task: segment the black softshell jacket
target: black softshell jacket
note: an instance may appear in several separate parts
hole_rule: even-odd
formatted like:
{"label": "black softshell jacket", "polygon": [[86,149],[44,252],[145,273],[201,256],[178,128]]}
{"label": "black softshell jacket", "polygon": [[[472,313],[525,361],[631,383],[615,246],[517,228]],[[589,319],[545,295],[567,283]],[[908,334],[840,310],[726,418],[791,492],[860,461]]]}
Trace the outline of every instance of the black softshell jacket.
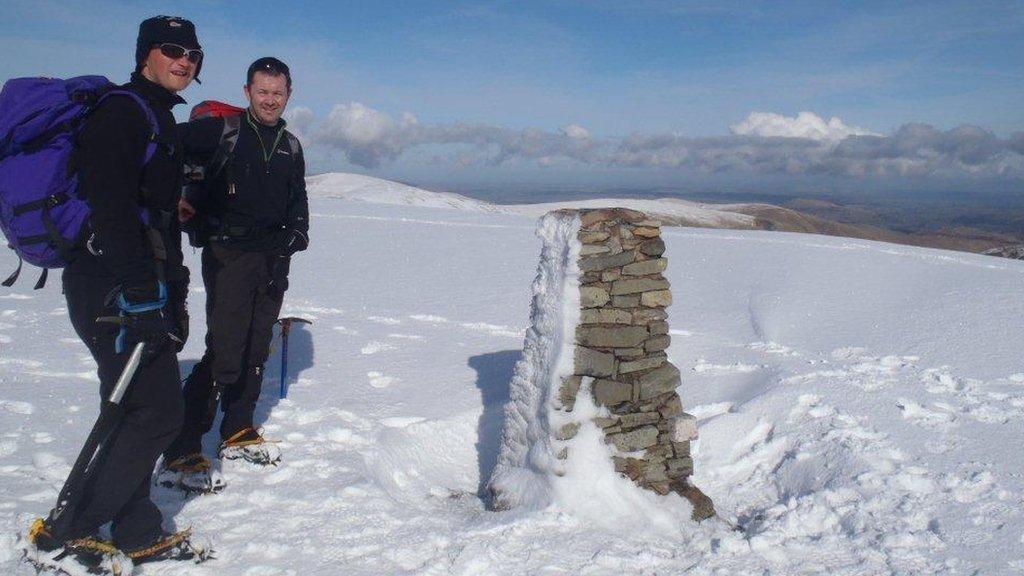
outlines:
{"label": "black softshell jacket", "polygon": [[[241,118],[239,136],[232,156],[222,172],[188,198],[201,217],[214,217],[222,227],[247,230],[224,243],[236,249],[248,251],[266,251],[278,248],[288,229],[298,230],[304,235],[308,235],[308,203],[305,182],[305,164],[301,147],[293,151],[282,119],[276,126],[266,126],[255,121],[247,110]],[[224,125],[224,118],[203,118],[179,126],[186,155],[191,159],[208,166],[219,147]]]}
{"label": "black softshell jacket", "polygon": [[141,285],[158,279],[155,258],[140,218],[140,207],[162,210],[171,216],[168,229],[162,234],[167,256],[165,271],[167,280],[173,282],[187,279],[188,272],[182,263],[181,234],[175,213],[180,194],[182,166],[181,148],[171,107],[184,101],[177,95],[135,73],[130,82],[122,87],[137,93],[147,101],[157,120],[160,143],[149,162],[144,164],[147,145],[154,134],[146,114],[136,101],[126,96],[111,95],[87,117],[80,136],[74,164],[79,176],[79,191],[89,203],[91,211],[89,224],[95,237],[92,243],[96,255],[85,251],[68,266],[68,273],[111,276],[124,286]]}

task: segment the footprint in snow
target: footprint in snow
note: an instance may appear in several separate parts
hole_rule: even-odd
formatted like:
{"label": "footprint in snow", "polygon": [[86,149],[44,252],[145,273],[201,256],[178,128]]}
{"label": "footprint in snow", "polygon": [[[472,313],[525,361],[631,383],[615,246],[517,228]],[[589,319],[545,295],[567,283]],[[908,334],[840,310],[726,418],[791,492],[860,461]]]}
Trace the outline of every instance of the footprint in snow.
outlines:
{"label": "footprint in snow", "polygon": [[791,348],[771,341],[762,341],[760,342],[754,342],[748,345],[748,349],[766,354],[774,354],[788,356],[799,357],[800,355]]}
{"label": "footprint in snow", "polygon": [[950,473],[943,476],[942,483],[943,489],[948,492],[955,501],[962,503],[969,503],[994,496],[998,488],[994,474],[988,470],[966,471],[958,473]]}
{"label": "footprint in snow", "polygon": [[300,411],[293,415],[292,418],[295,424],[302,426],[313,424],[323,421],[326,416],[325,412],[322,410],[307,410],[305,411]]}
{"label": "footprint in snow", "polygon": [[927,391],[934,394],[960,392],[963,388],[963,383],[943,368],[925,370],[921,377]]}
{"label": "footprint in snow", "polygon": [[295,474],[295,470],[292,468],[281,468],[276,470],[268,476],[264,477],[263,482],[264,485],[276,485],[290,480]]}
{"label": "footprint in snow", "polygon": [[519,338],[523,337],[523,330],[515,330],[503,325],[498,325],[480,322],[474,323],[461,323],[460,326],[475,331],[483,331],[495,336],[502,336],[514,338]]}
{"label": "footprint in snow", "polygon": [[421,340],[425,338],[420,335],[394,333],[393,333],[387,335],[388,338],[408,340]]}
{"label": "footprint in snow", "polygon": [[370,381],[371,386],[380,389],[388,388],[399,380],[394,377],[387,376],[380,372],[375,371],[371,371],[367,372],[367,376]]}
{"label": "footprint in snow", "polygon": [[38,444],[45,444],[50,443],[54,441],[54,437],[49,433],[43,432],[33,433],[32,437],[33,441]]}
{"label": "footprint in snow", "polygon": [[450,321],[447,318],[433,315],[428,315],[418,314],[416,315],[410,315],[409,318],[418,321],[422,322],[435,323],[446,323]]}
{"label": "footprint in snow", "polygon": [[33,296],[24,294],[14,293],[5,295],[1,296],[0,295],[0,299],[19,300],[29,300],[33,298]]}
{"label": "footprint in snow", "polygon": [[833,359],[840,360],[851,360],[859,357],[866,353],[868,349],[861,347],[846,347],[844,348],[839,348],[832,351],[830,355]]}
{"label": "footprint in snow", "polygon": [[403,324],[401,320],[395,318],[378,316],[368,316],[366,319],[369,321],[381,324],[388,325],[396,325]]}
{"label": "footprint in snow", "polygon": [[0,458],[5,458],[17,452],[18,448],[18,443],[13,440],[8,440],[0,440]]}
{"label": "footprint in snow", "polygon": [[344,310],[332,307],[322,307],[310,305],[301,306],[289,306],[285,314],[289,316],[303,316],[310,320],[316,320],[315,314],[332,315],[341,315],[345,314]]}
{"label": "footprint in snow", "polygon": [[377,341],[371,341],[364,346],[360,351],[363,355],[370,355],[385,351],[394,350],[397,348],[393,345],[388,343]]}
{"label": "footprint in snow", "polygon": [[913,423],[926,427],[932,427],[952,423],[956,418],[954,414],[949,411],[953,407],[936,405],[941,410],[936,410],[930,409],[912,400],[904,398],[897,399],[897,406],[902,412],[903,417]]}
{"label": "footprint in snow", "polygon": [[0,400],[0,409],[14,414],[25,415],[31,415],[34,411],[34,406],[28,402],[16,401]]}
{"label": "footprint in snow", "polygon": [[335,445],[354,446],[359,446],[367,444],[367,440],[361,436],[357,434],[350,428],[333,428],[325,433],[318,435],[315,439],[320,441],[327,440]]}
{"label": "footprint in snow", "polygon": [[724,365],[708,363],[703,357],[693,366],[692,370],[697,373],[714,372],[731,372],[750,373],[764,367],[760,366],[750,365],[737,362],[735,363]]}
{"label": "footprint in snow", "polygon": [[417,423],[425,421],[427,418],[419,417],[392,417],[383,419],[380,421],[381,425],[390,428],[404,428]]}

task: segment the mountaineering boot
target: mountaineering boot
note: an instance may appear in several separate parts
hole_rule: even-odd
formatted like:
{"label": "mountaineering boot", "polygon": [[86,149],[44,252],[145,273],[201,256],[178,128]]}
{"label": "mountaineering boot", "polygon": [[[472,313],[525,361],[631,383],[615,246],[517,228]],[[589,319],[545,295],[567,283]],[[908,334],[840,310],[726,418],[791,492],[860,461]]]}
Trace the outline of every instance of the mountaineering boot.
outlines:
{"label": "mountaineering boot", "polygon": [[174,459],[169,462],[165,461],[155,479],[156,483],[161,486],[180,490],[186,494],[212,494],[220,492],[226,485],[222,476],[217,472],[213,471],[210,460],[200,453],[193,453]]}
{"label": "mountaineering boot", "polygon": [[23,547],[22,560],[33,566],[38,574],[53,574],[65,576],[106,575],[121,576],[128,576],[132,573],[134,565],[130,557],[116,547],[110,542],[93,535],[61,542],[55,539],[44,519],[38,517],[32,524],[27,535],[27,545]]}
{"label": "mountaineering boot", "polygon": [[225,460],[241,459],[257,465],[276,465],[281,459],[281,452],[275,443],[265,440],[253,427],[247,427],[237,432],[222,442],[219,451],[220,457]]}
{"label": "mountaineering boot", "polygon": [[145,545],[135,548],[125,550],[125,554],[136,564],[168,560],[189,560],[195,563],[200,563],[213,557],[213,551],[209,541],[193,536],[191,528],[174,533],[162,533]]}

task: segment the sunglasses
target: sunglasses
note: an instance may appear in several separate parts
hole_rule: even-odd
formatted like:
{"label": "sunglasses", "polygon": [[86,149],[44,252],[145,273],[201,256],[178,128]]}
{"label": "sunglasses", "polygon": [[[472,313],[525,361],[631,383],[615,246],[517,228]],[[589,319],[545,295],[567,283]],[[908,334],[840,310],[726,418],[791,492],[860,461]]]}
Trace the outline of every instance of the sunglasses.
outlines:
{"label": "sunglasses", "polygon": [[203,59],[203,52],[199,49],[188,49],[180,45],[169,43],[163,43],[158,45],[159,49],[164,56],[170,59],[175,60],[179,59],[183,57],[187,57],[188,61],[194,64],[198,64]]}

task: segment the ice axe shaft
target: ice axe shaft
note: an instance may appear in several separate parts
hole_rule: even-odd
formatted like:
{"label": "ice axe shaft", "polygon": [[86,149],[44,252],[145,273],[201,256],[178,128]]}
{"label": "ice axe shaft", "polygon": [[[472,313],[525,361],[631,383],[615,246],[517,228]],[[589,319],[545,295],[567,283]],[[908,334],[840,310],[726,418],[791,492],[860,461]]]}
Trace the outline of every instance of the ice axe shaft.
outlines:
{"label": "ice axe shaft", "polygon": [[313,324],[310,320],[297,317],[285,317],[277,320],[277,323],[281,325],[282,349],[279,398],[285,398],[287,394],[287,374],[288,352],[288,342],[290,330],[293,323]]}
{"label": "ice axe shaft", "polygon": [[50,513],[48,522],[53,535],[58,538],[66,534],[70,527],[82,496],[82,489],[96,472],[95,464],[106,449],[113,434],[117,428],[123,411],[121,401],[129,386],[139,366],[146,345],[141,342],[135,345],[121,374],[110,395],[103,403],[98,417],[58,497],[56,505]]}

